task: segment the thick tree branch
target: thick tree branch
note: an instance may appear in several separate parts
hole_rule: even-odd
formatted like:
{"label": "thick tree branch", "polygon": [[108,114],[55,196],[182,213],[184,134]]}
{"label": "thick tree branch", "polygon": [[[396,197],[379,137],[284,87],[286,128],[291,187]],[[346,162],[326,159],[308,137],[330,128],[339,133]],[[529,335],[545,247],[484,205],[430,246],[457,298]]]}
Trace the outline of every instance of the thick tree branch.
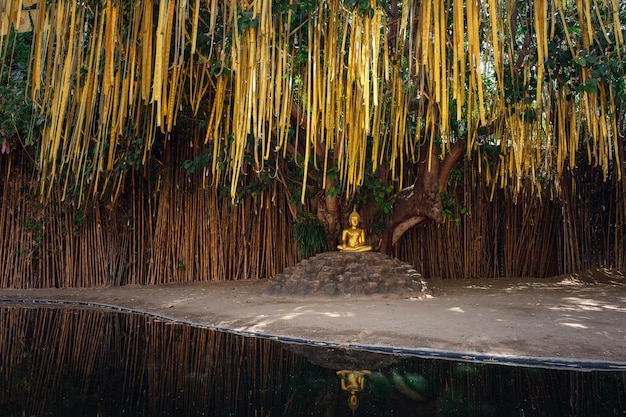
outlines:
{"label": "thick tree branch", "polygon": [[465,148],[467,135],[467,131],[458,141],[454,143],[451,147],[450,153],[447,154],[444,159],[440,165],[439,180],[439,192],[445,192],[447,188],[447,184],[452,170],[455,164],[462,158],[465,153]]}
{"label": "thick tree branch", "polygon": [[421,153],[422,157],[418,166],[418,172],[414,184],[400,191],[396,197],[391,218],[388,224],[388,231],[383,236],[380,248],[382,252],[390,254],[393,248],[407,231],[417,226],[423,225],[432,221],[439,222],[443,220],[442,213],[443,207],[441,193],[446,190],[449,177],[453,167],[464,155],[466,140],[466,134],[461,139],[453,144],[450,151],[441,162],[439,158],[439,150],[436,146],[431,150],[425,144]]}

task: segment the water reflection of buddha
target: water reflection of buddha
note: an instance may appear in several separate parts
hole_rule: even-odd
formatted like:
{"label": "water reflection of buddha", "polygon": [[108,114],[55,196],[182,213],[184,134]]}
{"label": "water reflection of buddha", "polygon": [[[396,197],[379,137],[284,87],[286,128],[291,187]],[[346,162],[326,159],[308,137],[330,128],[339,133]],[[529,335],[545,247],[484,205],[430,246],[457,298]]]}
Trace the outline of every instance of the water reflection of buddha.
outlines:
{"label": "water reflection of buddha", "polygon": [[357,396],[357,392],[363,391],[365,382],[365,376],[370,375],[372,371],[364,370],[359,371],[355,370],[340,370],[335,373],[341,378],[341,389],[349,393],[348,404],[354,415],[359,405],[359,401]]}
{"label": "water reflection of buddha", "polygon": [[343,230],[342,234],[341,243],[337,247],[340,251],[351,252],[362,252],[371,251],[372,247],[365,244],[365,231],[358,227],[360,220],[360,215],[357,213],[355,208],[349,217],[350,228]]}
{"label": "water reflection of buddha", "polygon": [[343,391],[352,392],[356,392],[364,390],[365,376],[372,374],[370,370],[340,370],[335,373],[341,378],[341,387]]}

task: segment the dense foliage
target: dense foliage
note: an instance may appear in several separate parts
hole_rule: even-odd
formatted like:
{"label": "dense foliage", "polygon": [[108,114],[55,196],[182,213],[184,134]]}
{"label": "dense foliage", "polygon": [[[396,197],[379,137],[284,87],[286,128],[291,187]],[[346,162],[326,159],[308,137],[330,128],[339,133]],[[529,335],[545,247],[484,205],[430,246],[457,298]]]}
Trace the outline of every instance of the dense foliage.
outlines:
{"label": "dense foliage", "polygon": [[[579,149],[608,176],[613,166],[620,168],[619,150],[623,145],[626,6],[621,2],[574,2],[562,0],[486,1],[436,0],[423,2],[347,0],[301,1],[273,0],[214,2],[191,1],[77,2],[55,1],[26,2],[35,30],[28,60],[11,27],[2,38],[4,61],[2,103],[6,116],[2,117],[3,150],[33,144],[45,191],[58,182],[84,199],[101,196],[115,198],[123,188],[128,171],[149,166],[155,144],[166,142],[175,129],[198,132],[205,137],[207,152],[185,164],[189,171],[202,170],[214,184],[224,184],[234,200],[245,189],[241,173],[254,172],[262,188],[277,180],[296,200],[304,201],[307,190],[351,197],[355,191],[372,192],[383,212],[391,194],[409,184],[407,169],[422,152],[437,152],[442,158],[459,139],[466,139],[467,153],[479,152],[477,168],[488,170],[492,183],[518,190],[527,178],[539,193],[547,184],[558,191],[563,171],[575,166]],[[21,12],[14,2],[8,2],[1,14],[13,23]],[[30,119],[30,98],[35,103],[36,119]],[[30,135],[40,123],[42,135]]]}
{"label": "dense foliage", "polygon": [[30,52],[31,34],[22,34],[12,33],[9,40],[12,48],[5,49],[0,70],[0,140],[2,148],[1,153],[8,154],[16,147],[23,148],[33,143],[37,129],[32,125],[42,119],[33,119],[34,110],[27,87],[28,65]]}

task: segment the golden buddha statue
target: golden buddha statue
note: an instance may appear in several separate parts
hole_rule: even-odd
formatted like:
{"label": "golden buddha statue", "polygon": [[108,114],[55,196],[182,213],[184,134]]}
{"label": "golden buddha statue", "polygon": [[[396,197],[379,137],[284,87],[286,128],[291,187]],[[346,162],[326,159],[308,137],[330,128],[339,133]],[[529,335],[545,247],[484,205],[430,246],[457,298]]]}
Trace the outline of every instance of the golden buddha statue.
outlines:
{"label": "golden buddha statue", "polygon": [[360,221],[360,217],[355,207],[349,217],[350,228],[342,230],[341,244],[336,247],[341,251],[346,252],[364,252],[371,251],[372,247],[365,244],[366,240],[364,230],[358,227]]}

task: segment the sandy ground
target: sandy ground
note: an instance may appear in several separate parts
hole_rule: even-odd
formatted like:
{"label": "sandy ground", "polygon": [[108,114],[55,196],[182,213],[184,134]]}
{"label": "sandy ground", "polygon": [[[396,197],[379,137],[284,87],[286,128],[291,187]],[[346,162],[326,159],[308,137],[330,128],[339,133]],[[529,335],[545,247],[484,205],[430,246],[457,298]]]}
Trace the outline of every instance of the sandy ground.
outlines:
{"label": "sandy ground", "polygon": [[28,290],[0,289],[0,306],[14,305],[71,304],[136,311],[167,319],[288,341],[347,347],[384,352],[396,350],[421,356],[456,357],[510,363],[521,361],[535,365],[578,367],[598,369],[626,369],[626,276],[610,269],[587,274],[544,279],[427,280],[432,296],[418,298],[387,296],[324,298],[297,298],[264,295],[267,281],[241,282],[221,282],[72,289],[32,289]]}

